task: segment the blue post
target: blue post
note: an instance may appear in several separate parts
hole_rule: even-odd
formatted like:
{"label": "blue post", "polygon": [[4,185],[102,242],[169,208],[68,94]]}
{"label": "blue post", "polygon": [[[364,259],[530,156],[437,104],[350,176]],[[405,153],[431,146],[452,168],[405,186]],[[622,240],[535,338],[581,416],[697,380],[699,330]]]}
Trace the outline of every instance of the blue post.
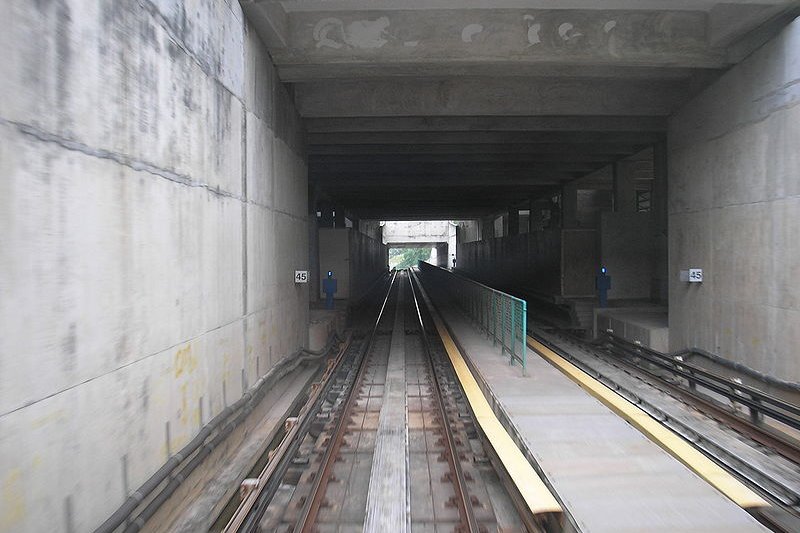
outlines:
{"label": "blue post", "polygon": [[328,270],[327,278],[323,280],[323,293],[324,291],[326,296],[325,301],[325,309],[334,309],[334,295],[337,291],[337,279],[333,277],[333,272]]}
{"label": "blue post", "polygon": [[608,275],[605,267],[601,267],[599,273],[596,277],[596,289],[598,290],[599,302],[599,307],[603,308],[607,307],[607,293],[611,286],[611,277]]}

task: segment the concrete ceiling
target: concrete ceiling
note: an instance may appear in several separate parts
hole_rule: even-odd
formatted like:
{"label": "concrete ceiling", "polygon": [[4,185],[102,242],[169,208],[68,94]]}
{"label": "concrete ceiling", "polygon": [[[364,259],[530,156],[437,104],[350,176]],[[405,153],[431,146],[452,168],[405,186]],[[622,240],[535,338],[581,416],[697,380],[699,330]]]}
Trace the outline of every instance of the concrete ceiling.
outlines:
{"label": "concrete ceiling", "polygon": [[320,194],[362,218],[470,218],[494,213],[529,198],[551,193],[567,183],[664,139],[667,117],[686,100],[770,36],[797,7],[797,1],[763,0],[498,0],[489,1],[465,0],[240,0],[244,10],[269,49],[280,79],[292,86],[297,108],[305,120],[309,154],[309,178]]}

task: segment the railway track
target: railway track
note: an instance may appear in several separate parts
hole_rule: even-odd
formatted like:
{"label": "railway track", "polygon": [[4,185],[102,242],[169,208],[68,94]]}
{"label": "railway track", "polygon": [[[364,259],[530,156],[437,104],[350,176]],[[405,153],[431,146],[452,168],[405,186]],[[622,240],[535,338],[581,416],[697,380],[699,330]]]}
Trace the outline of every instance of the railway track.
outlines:
{"label": "railway track", "polygon": [[[790,430],[800,429],[800,410],[797,406],[749,386],[687,363],[682,358],[661,354],[617,339],[609,335],[598,342],[589,342],[562,331],[555,332],[552,336],[561,340],[557,342],[535,331],[529,331],[529,335],[600,381],[621,393],[689,441],[709,457],[773,503],[775,507],[760,513],[759,519],[775,531],[787,532],[800,530],[800,483],[792,481],[800,478],[800,443],[790,434],[779,429],[784,427]],[[607,364],[641,380],[659,390],[688,405],[753,443],[768,458],[778,456],[786,460],[781,462],[787,476],[776,475],[776,469],[761,463],[746,460],[677,417],[671,417],[656,405],[651,405],[588,361],[572,354],[565,347],[570,345],[581,349]]]}
{"label": "railway track", "polygon": [[[288,423],[287,435],[271,454],[261,476],[243,481],[242,502],[223,531],[289,531],[298,532],[355,530],[416,531],[541,531],[543,526],[529,515],[504,471],[484,442],[437,336],[426,325],[426,310],[419,298],[414,278],[403,271],[392,276],[371,330],[362,335],[356,334],[349,348],[331,362],[324,378],[316,387],[316,395],[310,395],[309,407]],[[547,523],[546,531],[558,530],[559,524]]]}

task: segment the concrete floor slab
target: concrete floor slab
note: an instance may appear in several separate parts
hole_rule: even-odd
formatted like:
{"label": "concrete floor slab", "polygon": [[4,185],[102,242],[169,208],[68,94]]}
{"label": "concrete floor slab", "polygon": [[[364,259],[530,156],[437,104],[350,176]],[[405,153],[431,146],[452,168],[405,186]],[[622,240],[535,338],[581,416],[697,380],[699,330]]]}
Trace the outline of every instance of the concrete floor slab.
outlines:
{"label": "concrete floor slab", "polygon": [[[439,289],[428,285],[429,293],[468,360],[484,392],[522,443],[523,451],[534,458],[550,486],[581,530],[594,532],[647,531],[693,532],[698,531],[765,531],[756,520],[596,400],[534,353],[530,353],[528,360],[528,376],[522,376],[518,367],[511,366],[450,302],[448,297]],[[542,406],[560,406],[549,412]]]}

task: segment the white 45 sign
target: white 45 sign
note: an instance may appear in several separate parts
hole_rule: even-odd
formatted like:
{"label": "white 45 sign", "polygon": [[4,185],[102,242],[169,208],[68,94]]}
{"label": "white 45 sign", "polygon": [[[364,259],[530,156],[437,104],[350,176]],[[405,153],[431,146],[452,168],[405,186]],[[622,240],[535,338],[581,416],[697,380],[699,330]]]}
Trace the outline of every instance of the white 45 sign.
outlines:
{"label": "white 45 sign", "polygon": [[703,280],[703,270],[698,268],[689,269],[689,283],[701,283]]}
{"label": "white 45 sign", "polygon": [[294,279],[295,283],[307,283],[308,281],[308,271],[296,270],[295,273]]}

